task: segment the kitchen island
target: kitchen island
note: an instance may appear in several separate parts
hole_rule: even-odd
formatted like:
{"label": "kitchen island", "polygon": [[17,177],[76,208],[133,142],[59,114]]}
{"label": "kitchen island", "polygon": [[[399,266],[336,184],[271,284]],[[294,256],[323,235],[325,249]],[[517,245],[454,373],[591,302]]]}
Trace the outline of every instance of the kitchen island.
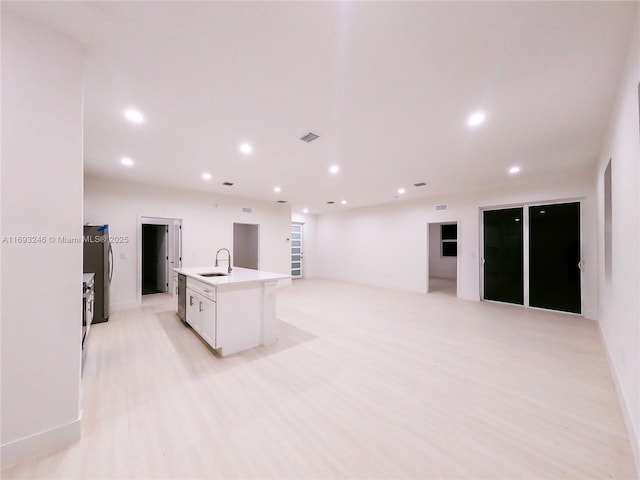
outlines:
{"label": "kitchen island", "polygon": [[184,295],[185,309],[182,319],[207,343],[222,356],[228,355],[260,345],[268,345],[276,340],[275,292],[278,281],[291,277],[281,274],[235,267],[228,273],[227,268],[207,267],[174,268],[178,276],[184,276],[179,285],[184,285],[184,292],[179,291],[177,295]]}

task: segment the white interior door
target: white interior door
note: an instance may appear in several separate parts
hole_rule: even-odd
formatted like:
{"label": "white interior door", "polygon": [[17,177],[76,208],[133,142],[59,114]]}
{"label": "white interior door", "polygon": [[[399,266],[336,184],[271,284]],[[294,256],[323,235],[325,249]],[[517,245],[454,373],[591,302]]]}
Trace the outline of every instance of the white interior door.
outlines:
{"label": "white interior door", "polygon": [[297,223],[293,223],[291,227],[291,275],[294,279],[303,277],[303,224]]}
{"label": "white interior door", "polygon": [[158,228],[157,237],[157,253],[158,251],[157,260],[157,290],[160,292],[166,292],[168,289],[168,269],[169,265],[168,260],[168,235],[169,229],[167,225]]}
{"label": "white interior door", "polygon": [[171,277],[173,267],[174,268],[180,268],[182,264],[181,261],[181,220],[174,220],[172,224],[169,227],[169,277]]}

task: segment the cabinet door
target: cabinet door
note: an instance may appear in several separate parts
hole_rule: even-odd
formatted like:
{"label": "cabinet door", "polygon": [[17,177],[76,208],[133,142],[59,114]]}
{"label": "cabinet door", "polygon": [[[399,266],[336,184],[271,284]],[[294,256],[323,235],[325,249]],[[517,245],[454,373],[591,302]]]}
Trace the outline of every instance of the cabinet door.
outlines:
{"label": "cabinet door", "polygon": [[187,323],[192,326],[192,328],[198,332],[200,332],[201,328],[201,302],[200,296],[190,289],[186,289],[186,317]]}
{"label": "cabinet door", "polygon": [[202,328],[201,335],[213,348],[217,348],[216,341],[216,332],[217,328],[216,321],[216,302],[211,301],[203,298],[201,315],[202,321]]}

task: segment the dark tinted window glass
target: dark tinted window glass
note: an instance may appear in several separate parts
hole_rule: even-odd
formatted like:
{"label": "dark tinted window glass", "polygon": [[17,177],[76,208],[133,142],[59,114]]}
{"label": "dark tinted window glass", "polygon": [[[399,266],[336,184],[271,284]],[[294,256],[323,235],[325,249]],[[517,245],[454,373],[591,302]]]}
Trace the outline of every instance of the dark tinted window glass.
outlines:
{"label": "dark tinted window glass", "polygon": [[457,242],[443,242],[442,245],[442,256],[445,257],[456,257],[457,255]]}
{"label": "dark tinted window glass", "polygon": [[452,224],[448,225],[441,225],[441,239],[444,240],[456,240],[457,238],[457,225],[455,224]]}

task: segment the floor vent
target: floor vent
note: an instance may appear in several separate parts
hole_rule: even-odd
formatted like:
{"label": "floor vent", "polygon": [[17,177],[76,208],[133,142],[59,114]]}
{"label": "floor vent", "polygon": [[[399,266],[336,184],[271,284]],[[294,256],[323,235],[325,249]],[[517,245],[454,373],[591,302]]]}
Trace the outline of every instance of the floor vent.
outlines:
{"label": "floor vent", "polygon": [[436,205],[435,208],[436,211],[440,211],[447,210],[448,206],[446,204],[442,204],[440,205]]}
{"label": "floor vent", "polygon": [[242,209],[243,214],[244,213],[252,213],[252,208],[244,207]]}
{"label": "floor vent", "polygon": [[299,138],[303,141],[309,143],[319,138],[319,135],[310,131]]}

